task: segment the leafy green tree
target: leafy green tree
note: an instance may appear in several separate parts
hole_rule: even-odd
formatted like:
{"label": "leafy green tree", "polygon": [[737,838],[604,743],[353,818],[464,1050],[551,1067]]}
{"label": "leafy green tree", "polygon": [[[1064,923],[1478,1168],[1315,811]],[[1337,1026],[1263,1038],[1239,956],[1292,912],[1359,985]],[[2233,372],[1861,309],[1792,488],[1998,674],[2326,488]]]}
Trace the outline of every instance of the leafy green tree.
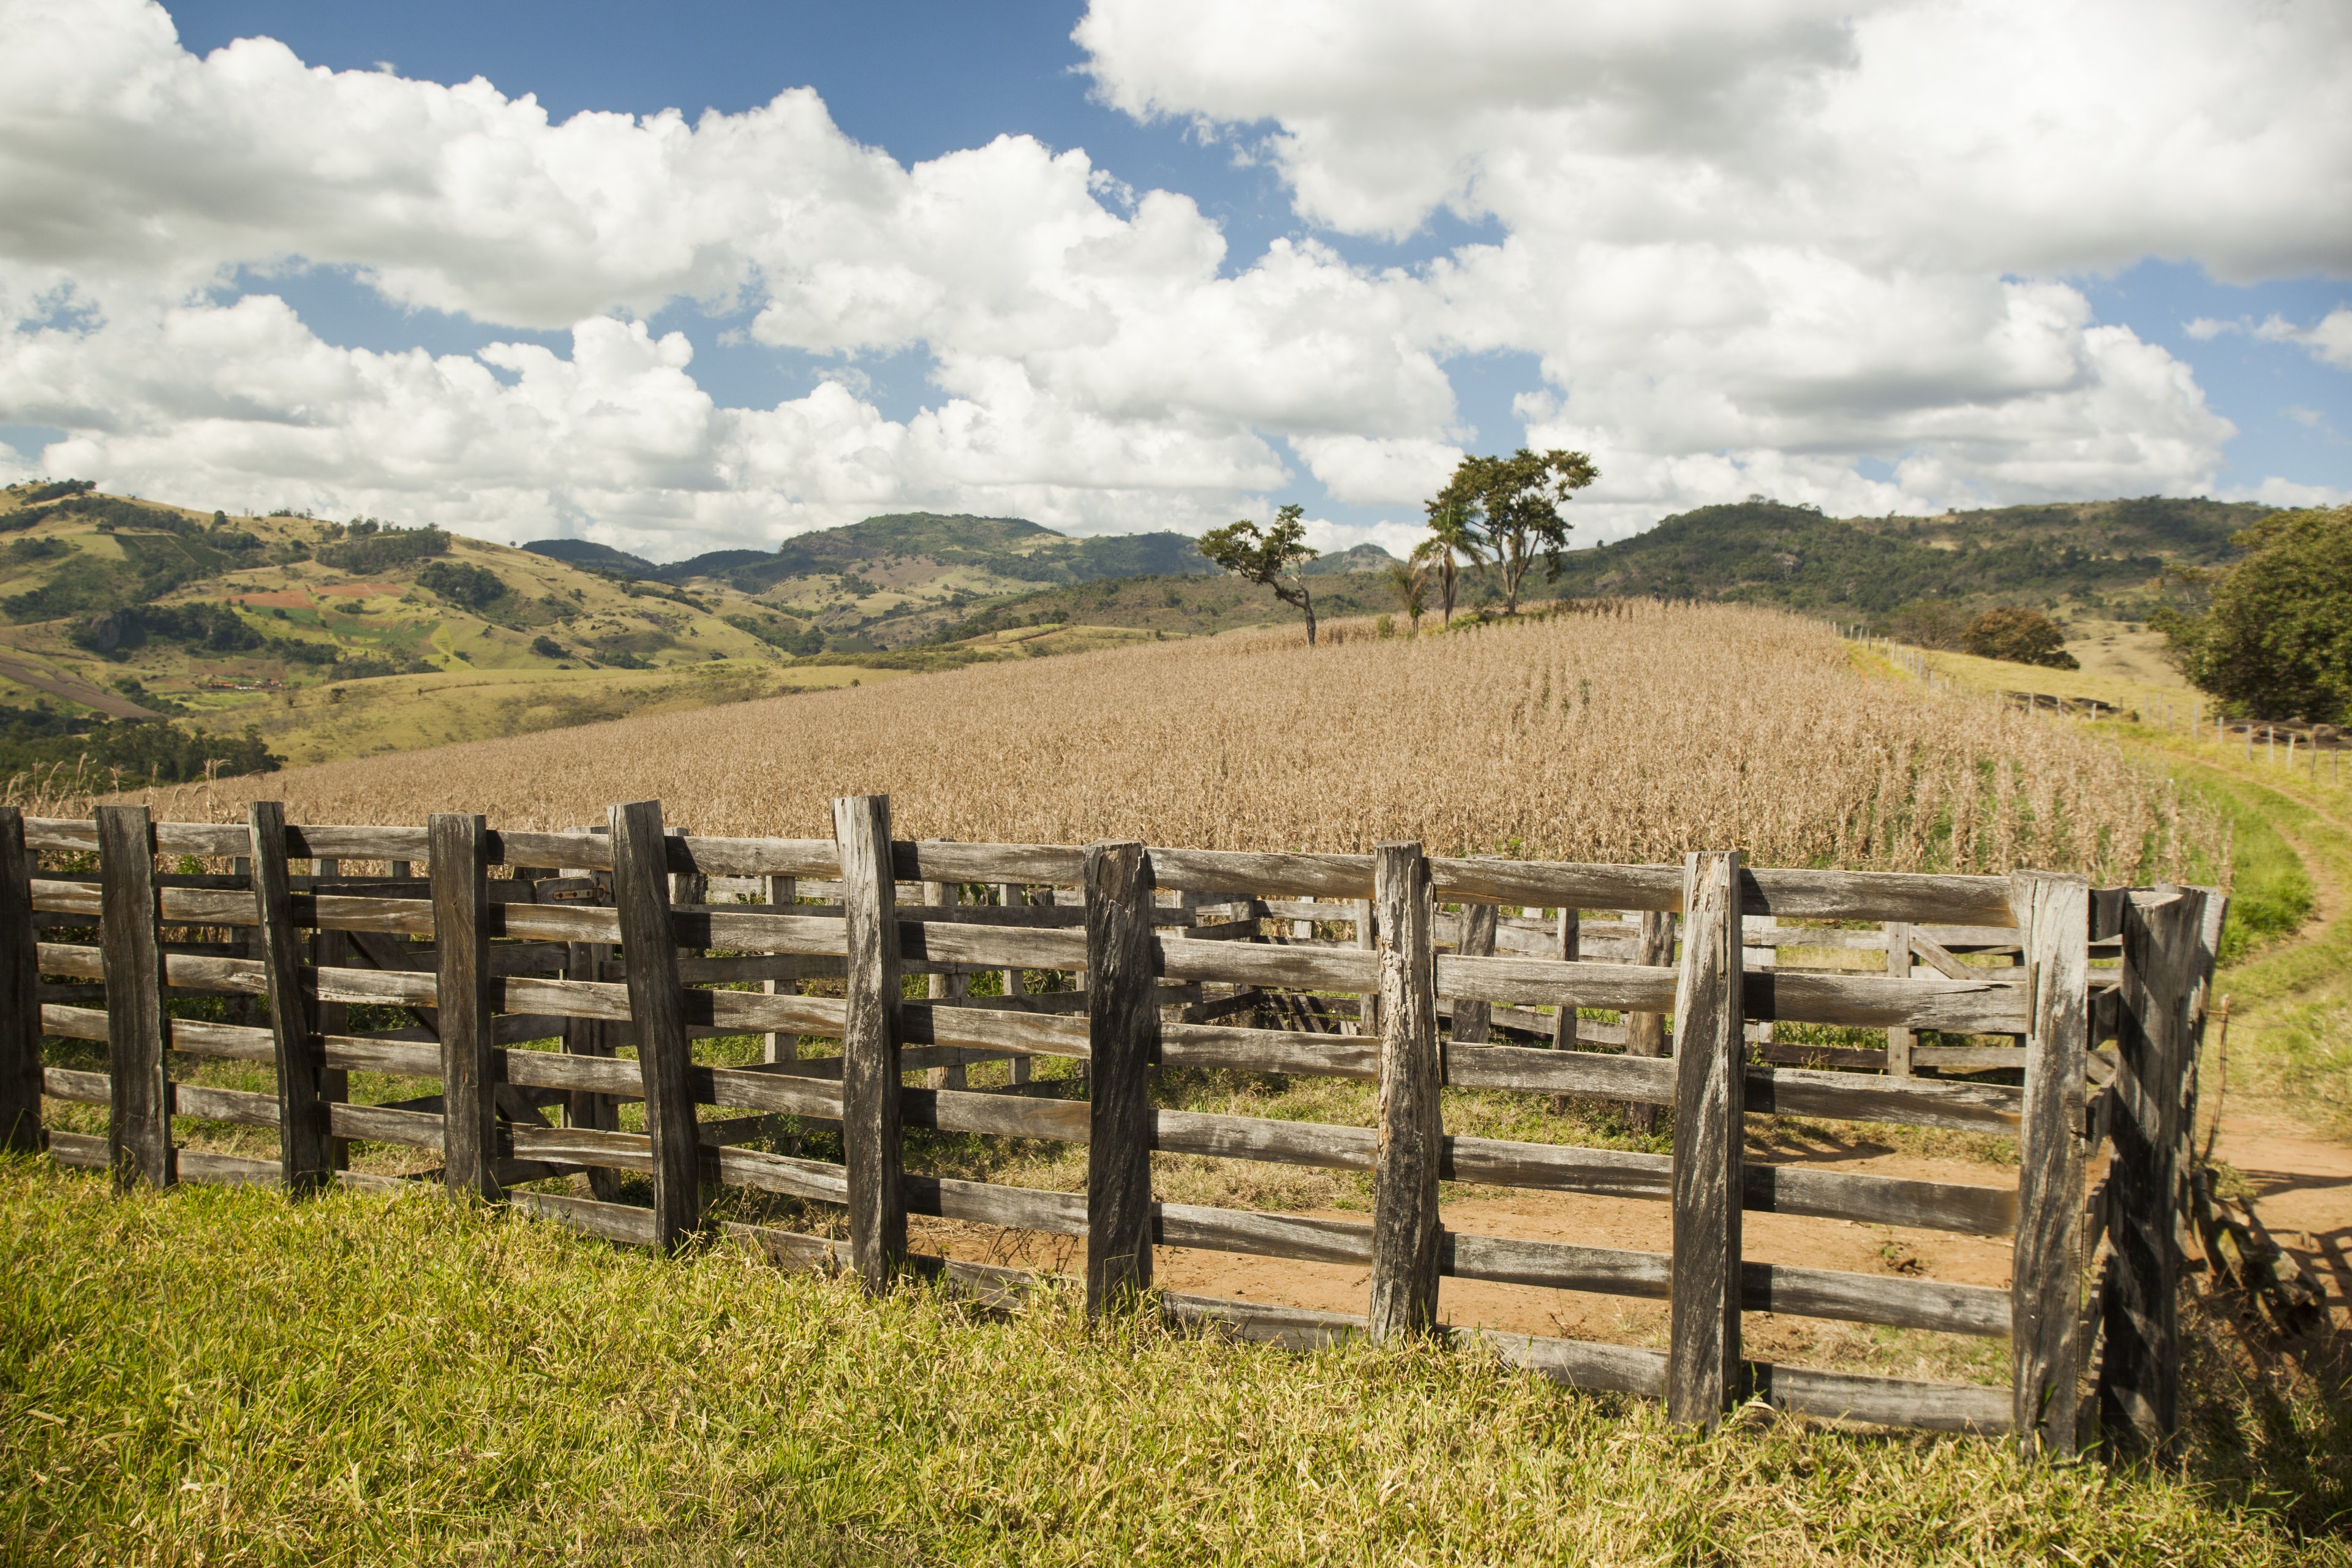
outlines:
{"label": "leafy green tree", "polygon": [[2054,668],[2072,669],[2079,668],[2079,660],[2064,650],[2064,633],[2042,612],[2019,606],[1997,606],[1984,612],[1969,624],[1964,641],[1966,651],[1973,656]]}
{"label": "leafy green tree", "polygon": [[1941,600],[1917,600],[1898,609],[1893,616],[1890,628],[1896,640],[1917,647],[1956,651],[1964,645],[1971,619],[1958,606]]}
{"label": "leafy green tree", "polygon": [[1450,626],[1460,574],[1465,564],[1484,565],[1486,547],[1475,526],[1475,513],[1469,502],[1442,495],[1427,506],[1430,535],[1413,549],[1408,563],[1436,575],[1444,625]]}
{"label": "leafy green tree", "polygon": [[2210,608],[2200,616],[2169,611],[2152,619],[2170,641],[2172,657],[2189,679],[2240,717],[2337,723],[2352,714],[2352,507],[2275,512],[2236,535],[2233,542],[2250,553],[2237,564],[2210,575]]}
{"label": "leafy green tree", "polygon": [[1317,623],[1307,580],[1299,569],[1320,552],[1304,543],[1303,507],[1292,503],[1280,508],[1274,524],[1263,530],[1254,521],[1243,520],[1203,534],[1197,543],[1201,554],[1222,569],[1270,588],[1279,600],[1303,611],[1309,647],[1316,645]]}
{"label": "leafy green tree", "polygon": [[1443,492],[1429,504],[1433,521],[1443,506],[1461,506],[1475,513],[1474,526],[1488,543],[1505,576],[1506,614],[1515,614],[1524,575],[1538,558],[1546,562],[1549,574],[1557,577],[1570,526],[1559,514],[1559,508],[1598,478],[1598,470],[1587,454],[1554,448],[1540,454],[1523,447],[1508,458],[1465,457]]}

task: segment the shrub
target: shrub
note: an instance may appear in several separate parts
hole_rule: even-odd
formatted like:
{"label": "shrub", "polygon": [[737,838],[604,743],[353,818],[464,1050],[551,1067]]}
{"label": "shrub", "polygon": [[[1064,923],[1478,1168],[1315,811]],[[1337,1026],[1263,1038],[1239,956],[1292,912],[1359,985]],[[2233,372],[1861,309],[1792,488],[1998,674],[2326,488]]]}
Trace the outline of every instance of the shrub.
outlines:
{"label": "shrub", "polygon": [[566,650],[551,637],[545,635],[537,636],[530,647],[532,652],[542,657],[560,659],[568,657]]}

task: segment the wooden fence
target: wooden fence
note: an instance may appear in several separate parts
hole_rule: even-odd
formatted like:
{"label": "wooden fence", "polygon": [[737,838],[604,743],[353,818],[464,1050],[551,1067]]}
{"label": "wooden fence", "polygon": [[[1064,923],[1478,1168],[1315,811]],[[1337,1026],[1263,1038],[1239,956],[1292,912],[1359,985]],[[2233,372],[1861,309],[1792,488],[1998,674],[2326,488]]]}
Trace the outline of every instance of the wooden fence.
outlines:
{"label": "wooden fence", "polygon": [[[845,1208],[845,1240],[729,1223],[781,1264],[849,1270],[877,1292],[913,1269],[1002,1300],[1033,1282],[1024,1271],[909,1254],[909,1213],[1083,1239],[1090,1310],[1151,1286],[1155,1245],[1370,1266],[1363,1315],[1166,1295],[1172,1318],[1286,1344],[1454,1331],[1567,1384],[1664,1398],[1675,1419],[1706,1425],[1744,1402],[1878,1424],[1999,1432],[2065,1454],[2092,1434],[2160,1442],[2177,1422],[2179,1242],[2195,1062],[2223,898],[2205,889],[2094,889],[2082,879],[1750,869],[1735,852],[1692,854],[1680,868],[1441,858],[1400,843],[1364,856],[892,841],[886,796],[835,801],[834,840],[718,838],[666,831],[657,802],[614,807],[602,830],[502,833],[475,816],[436,815],[425,828],[297,826],[259,802],[245,826],[152,822],[143,807],[101,807],[91,820],[30,819],[0,809],[0,1127],[13,1145],[138,1183],[410,1184],[346,1169],[352,1140],[436,1151],[446,1185],[635,1244],[669,1248],[705,1226],[708,1186],[725,1183]],[[2013,1134],[2020,1151],[2015,1190],[1746,1162],[1743,1113],[1778,1113]],[[2014,1237],[2009,1289],[1754,1261],[1742,1256],[1741,1215],[1749,1210]],[[1771,1364],[1742,1356],[1741,1314],[1753,1310],[2011,1340],[2010,1388],[1945,1384]],[[1454,1233],[1439,1222],[1443,1179],[1671,1203],[1670,1254]],[[1666,1350],[1438,1326],[1442,1277],[1670,1300]],[[1671,1108],[1672,1156],[1447,1135],[1439,1089],[1448,1085]],[[1156,1201],[1153,1150],[1370,1172],[1370,1224]],[[1329,1075],[1379,1082],[1378,1127],[1329,1126],[1158,1109],[1154,1065]],[[1876,1074],[1770,1065],[1778,1022],[2006,1037],[2023,1086],[1914,1076],[1889,1051]],[[904,1127],[1084,1143],[1084,1194],[907,1173]],[[1083,1063],[1087,1101],[968,1088],[965,1067],[1046,1056]],[[1905,963],[1874,974],[1772,966],[1779,946],[1886,941],[1899,930]],[[275,1163],[175,1148],[174,1114],[277,1131]],[[840,1164],[743,1147],[779,1113],[840,1127]],[[172,1054],[275,1064],[274,1095],[173,1081]],[[390,1106],[348,1102],[351,1071],[438,1080],[438,1093]],[[172,1016],[174,995],[259,997],[267,1026]],[[42,1130],[42,1096],[110,1107],[105,1138]],[[766,1034],[768,1060],[737,1068],[696,1061],[696,1038]],[[106,1043],[105,1074],[43,1065],[43,1036]],[[2015,952],[2015,968],[1963,965],[1926,930]],[[352,1030],[344,1010],[358,1002],[409,1008],[415,1027]],[[616,1172],[651,1176],[651,1206],[616,1203]],[[1026,995],[1019,972],[1059,971],[1076,990]],[[1014,972],[1005,997],[969,995],[971,974]],[[178,856],[235,868],[228,875],[159,873]],[[524,1188],[554,1175],[585,1177],[594,1196]],[[619,1131],[616,1106],[642,1100],[644,1131]],[[840,1041],[838,1056],[801,1057],[807,1037]],[[711,903],[713,881],[763,902]]]}

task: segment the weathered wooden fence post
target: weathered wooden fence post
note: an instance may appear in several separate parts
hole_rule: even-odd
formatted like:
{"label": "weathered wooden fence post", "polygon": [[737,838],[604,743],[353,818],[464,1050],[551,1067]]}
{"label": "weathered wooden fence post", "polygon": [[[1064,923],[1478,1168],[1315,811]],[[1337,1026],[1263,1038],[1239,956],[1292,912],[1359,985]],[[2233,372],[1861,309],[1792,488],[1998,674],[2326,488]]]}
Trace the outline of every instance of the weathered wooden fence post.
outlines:
{"label": "weathered wooden fence post", "polygon": [[108,1014],[110,1091],[109,1152],[116,1184],[121,1189],[142,1181],[162,1187],[176,1181],[176,1154],[172,1137],[172,1090],[167,1076],[163,964],[160,936],[160,910],[153,873],[154,835],[149,813],[144,806],[100,806],[96,813],[101,881],[101,941]]}
{"label": "weathered wooden fence post", "polygon": [[1084,851],[1083,869],[1089,995],[1090,1123],[1087,1165],[1087,1308],[1094,1318],[1150,1288],[1152,1271],[1150,1150],[1153,1142],[1152,1068],[1158,1058],[1160,1030],[1156,992],[1160,964],[1154,921],[1154,872],[1149,852],[1139,842],[1090,844]]}
{"label": "weathered wooden fence post", "polygon": [[1684,953],[1675,997],[1675,1120],[1672,1164],[1673,1232],[1670,1340],[1666,1393],[1670,1419],[1709,1427],[1741,1397],[1740,1289],[1741,1286],[1745,1049],[1740,855],[1732,851],[1687,855],[1684,881]]}
{"label": "weathered wooden fence post", "polygon": [[833,804],[846,932],[845,992],[847,1005],[843,1040],[843,1132],[852,1265],[869,1292],[888,1290],[908,1249],[900,1119],[901,970],[887,795],[837,798]]}
{"label": "weathered wooden fence post", "polygon": [[[1008,968],[1001,971],[1001,982],[1004,996],[1009,999],[1018,999],[1025,994],[1024,973],[1020,968]],[[1024,906],[1027,902],[1024,888],[1015,883],[997,884],[998,906],[1008,910]],[[1015,1055],[1009,1063],[1010,1082],[1014,1085],[1027,1084],[1032,1079],[1032,1060],[1027,1055]]]}
{"label": "weathered wooden fence post", "polygon": [[[1665,967],[1674,962],[1674,915],[1666,910],[1639,910],[1634,963],[1654,967]],[[1625,1034],[1625,1052],[1630,1056],[1656,1058],[1666,1056],[1664,1016],[1656,1013],[1622,1013]],[[1656,1128],[1658,1106],[1646,1102],[1632,1102],[1625,1106],[1625,1117],[1628,1127],[1647,1133]]]}
{"label": "weathered wooden fence post", "polygon": [[[1890,921],[1885,923],[1885,972],[1890,978],[1906,979],[1912,973],[1913,961],[1910,921]],[[1904,1026],[1890,1026],[1886,1031],[1886,1073],[1893,1078],[1913,1077],[1912,1051],[1916,1039],[1913,1031]]]}
{"label": "weathered wooden fence post", "polygon": [[[351,942],[346,932],[313,926],[308,943],[309,962],[316,969],[347,967]],[[348,1026],[347,1003],[318,1000],[314,998],[310,1008],[315,1031],[320,1037],[343,1034]],[[319,1093],[330,1108],[327,1113],[331,1122],[333,1104],[349,1101],[349,1075],[346,1069],[323,1066],[323,1045]],[[320,887],[340,877],[340,863],[336,858],[313,858],[313,897]],[[328,1145],[331,1166],[337,1171],[349,1169],[349,1140],[330,1137]]]}
{"label": "weathered wooden fence post", "polygon": [[[1375,900],[1359,900],[1354,902],[1354,945],[1359,951],[1376,952],[1378,924]],[[1358,997],[1357,1033],[1360,1037],[1377,1037],[1381,1031],[1379,994],[1377,989]]]}
{"label": "weathered wooden fence post", "polygon": [[[1492,903],[1465,903],[1460,906],[1461,934],[1456,952],[1463,956],[1492,956],[1495,949],[1499,910]],[[1491,1005],[1486,1001],[1456,998],[1454,1003],[1451,1038],[1461,1044],[1484,1044],[1489,1041],[1491,1030]]]}
{"label": "weathered wooden fence post", "polygon": [[2065,1457],[2075,1452],[2084,1197],[2084,1075],[2090,1029],[2087,966],[2091,903],[2089,883],[2080,877],[2026,871],[2011,877],[2011,904],[2021,935],[2030,1023],[2024,1100],[2019,1133],[2019,1212],[2013,1248],[2011,1299],[2013,1429],[2021,1445]]}
{"label": "weathered wooden fence post", "polygon": [[[1580,910],[1564,907],[1559,910],[1553,955],[1561,962],[1578,962],[1580,958]],[[1579,1022],[1576,1005],[1564,1002],[1556,1009],[1551,1043],[1554,1049],[1575,1049],[1579,1044]]]}
{"label": "weathered wooden fence post", "polygon": [[[929,1001],[962,1001],[970,995],[970,974],[962,973],[936,973],[927,976],[926,993]],[[961,1063],[929,1068],[925,1074],[925,1086],[934,1089],[964,1089],[968,1084],[968,1072]],[[953,907],[961,903],[961,883],[928,881],[923,884],[923,900],[927,906]]]}
{"label": "weathered wooden fence post", "polygon": [[667,867],[667,841],[657,800],[609,807],[615,896],[627,989],[645,1097],[645,1118],[652,1146],[656,1245],[671,1250],[698,1228],[701,1215],[698,1118],[689,1081],[690,1044],[671,908],[674,883]]}
{"label": "weathered wooden fence post", "polygon": [[303,984],[304,942],[294,921],[283,803],[256,800],[247,804],[258,956],[266,971],[268,1016],[273,1038],[278,1106],[280,1180],[290,1193],[300,1196],[332,1184],[334,1168],[327,1104],[323,1091],[323,1052],[315,1021],[315,993]]}
{"label": "weathered wooden fence post", "polygon": [[[600,1019],[566,1017],[563,1026],[563,1050],[567,1055],[608,1058],[616,1055],[614,1037],[620,1026]],[[567,1095],[565,1121],[569,1127],[606,1131],[618,1130],[618,1102],[614,1097],[587,1090],[572,1090]],[[607,980],[613,945],[600,942],[570,942],[567,946],[561,977],[570,981],[599,982]],[[591,1195],[601,1201],[613,1202],[619,1198],[623,1177],[620,1172],[592,1166],[586,1171]],[[566,879],[580,879],[598,885],[586,901],[601,901],[611,878],[599,879],[592,868],[566,868]],[[547,883],[541,883],[539,897],[544,899]]]}
{"label": "weathered wooden fence post", "polygon": [[1377,845],[1374,853],[1376,964],[1381,999],[1380,1084],[1374,1163],[1374,1203],[1368,1329],[1376,1342],[1433,1330],[1437,1317],[1442,1232],[1438,1202],[1443,1136],[1439,1092],[1441,1079],[1435,984],[1434,911],[1429,864],[1419,843],[1394,842]]}
{"label": "weathered wooden fence post", "polygon": [[428,817],[428,876],[435,919],[437,1028],[442,1054],[444,1179],[450,1192],[496,1200],[501,1193],[496,1172],[495,1084],[487,908],[488,832],[483,816],[436,812]]}
{"label": "weathered wooden fence post", "polygon": [[[790,914],[795,912],[798,900],[798,880],[796,877],[773,875],[765,878],[766,902],[773,913]],[[763,1040],[763,1060],[770,1064],[797,1060],[798,1055],[798,1035],[791,1031],[769,1031]],[[762,982],[761,990],[768,995],[802,994],[800,981],[771,979]]]}
{"label": "weathered wooden fence post", "polygon": [[2116,1116],[2110,1124],[2115,1153],[2108,1174],[2110,1237],[2114,1250],[2105,1300],[2099,1398],[2103,1426],[2126,1447],[2158,1447],[2178,1430],[2180,1361],[2177,1296],[2182,1268],[2178,1235],[2183,1113],[2207,895],[2201,889],[2162,889],[2131,894],[2122,910],[2123,973],[2119,994]]}
{"label": "weathered wooden fence post", "polygon": [[26,846],[22,813],[16,806],[0,806],[0,1152],[37,1153],[46,1144],[40,1123],[42,1084],[40,1003],[37,991],[37,931],[34,924],[29,888],[33,859]]}

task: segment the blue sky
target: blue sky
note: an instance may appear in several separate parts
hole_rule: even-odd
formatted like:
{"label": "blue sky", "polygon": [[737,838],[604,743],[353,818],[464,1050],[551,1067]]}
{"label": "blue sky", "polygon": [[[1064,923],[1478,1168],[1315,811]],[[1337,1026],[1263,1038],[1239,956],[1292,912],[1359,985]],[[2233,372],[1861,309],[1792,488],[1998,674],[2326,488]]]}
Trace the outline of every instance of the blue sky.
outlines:
{"label": "blue sky", "polygon": [[[1989,205],[1981,255],[1954,262],[1932,216],[1874,234],[1873,170],[1811,169],[1826,243],[1725,205],[1724,220],[1611,216],[1665,156],[1735,180],[1746,147],[1658,144],[1594,162],[1613,105],[1514,81],[1515,55],[1559,51],[1565,80],[1612,43],[1568,36],[1438,58],[1407,4],[1329,9],[1347,48],[1312,42],[1318,5],[1205,6],[1190,20],[1128,0],[1067,6],[528,4],[326,6],[278,2],[169,5],[177,44],[142,37],[149,68],[176,72],[228,125],[239,93],[277,92],[325,147],[376,156],[365,84],[326,93],[274,66],[230,83],[219,49],[239,38],[277,39],[304,66],[383,75],[410,99],[481,77],[503,101],[532,94],[557,125],[582,112],[715,111],[740,125],[787,88],[814,88],[840,133],[910,168],[1013,136],[1085,154],[1098,173],[1094,225],[1141,235],[1136,193],[1181,193],[1223,257],[1173,294],[1158,267],[1114,279],[1055,261],[1028,282],[1078,313],[1041,329],[1134,340],[1076,366],[1003,340],[956,273],[860,285],[942,300],[961,321],[782,321],[780,277],[824,273],[826,254],[744,242],[728,303],[657,269],[604,285],[551,265],[547,289],[692,345],[684,377],[718,407],[766,417],[709,435],[698,453],[581,494],[559,464],[519,479],[512,457],[368,458],[372,412],[275,405],[234,465],[221,457],[216,394],[159,398],[149,439],[78,414],[60,369],[0,400],[0,434],[27,467],[77,461],[157,489],[214,485],[453,520],[499,509],[480,531],[579,531],[663,554],[756,541],[900,504],[1024,511],[1076,531],[1204,524],[1297,500],[1339,544],[1370,536],[1397,546],[1450,454],[1534,443],[1591,446],[1605,476],[1580,514],[1596,538],[1753,489],[1843,511],[2165,491],[2311,500],[2352,494],[2352,353],[2321,330],[2352,303],[2342,217],[2290,217],[2274,246],[2251,245],[2220,147],[2205,189],[2184,178],[2081,235],[2063,212]],[[362,381],[405,350],[472,357],[543,420],[554,371],[573,362],[574,326],[530,306],[527,277],[490,301],[456,258],[484,211],[384,229],[385,178],[361,225],[202,214],[210,275],[157,273],[140,304],[105,242],[61,263],[26,238],[13,308],[18,342],[90,360],[144,308],[168,342],[192,308],[259,331],[238,300],[272,297]],[[1876,30],[1937,26],[1942,8],[1895,1],[1854,24],[1849,90],[1872,92]],[[1696,124],[1721,84],[1689,47],[1688,79],[1645,89],[1644,113]],[[1771,87],[1823,68],[1768,17],[1743,71]],[[2074,159],[2104,199],[2109,125],[2016,149],[2042,167]],[[1187,479],[1086,473],[1055,458],[1088,437]],[[2340,172],[2347,139],[2341,111],[2311,119],[2283,82],[2278,115],[2305,114],[2311,160]],[[596,402],[658,421],[666,370],[647,360]],[[1196,395],[1161,394],[1149,355],[1206,335]],[[958,187],[977,206],[1044,198],[1003,159]],[[854,438],[862,481],[797,477]],[[1906,170],[1925,185],[1958,175],[1922,138]],[[1891,300],[1880,320],[1822,324],[1882,284]],[[1661,304],[1640,274],[1673,265],[1699,281]],[[137,0],[102,0],[95,26],[140,33]],[[941,429],[963,417],[996,431],[978,451]],[[1219,386],[1215,332],[1232,328],[1234,386]],[[296,453],[289,430],[331,425],[344,434]],[[805,139],[774,163],[785,189],[812,150]],[[299,153],[261,146],[258,186]],[[1874,367],[1845,366],[1856,338],[1881,340]],[[62,336],[61,299],[101,327]],[[1185,331],[1154,336],[1155,310],[1182,313]],[[1513,120],[1484,112],[1497,93],[1519,94]],[[1400,109],[1397,73],[1431,89]],[[547,351],[527,365],[499,343]],[[1986,103],[1984,135],[2011,109]]]}

